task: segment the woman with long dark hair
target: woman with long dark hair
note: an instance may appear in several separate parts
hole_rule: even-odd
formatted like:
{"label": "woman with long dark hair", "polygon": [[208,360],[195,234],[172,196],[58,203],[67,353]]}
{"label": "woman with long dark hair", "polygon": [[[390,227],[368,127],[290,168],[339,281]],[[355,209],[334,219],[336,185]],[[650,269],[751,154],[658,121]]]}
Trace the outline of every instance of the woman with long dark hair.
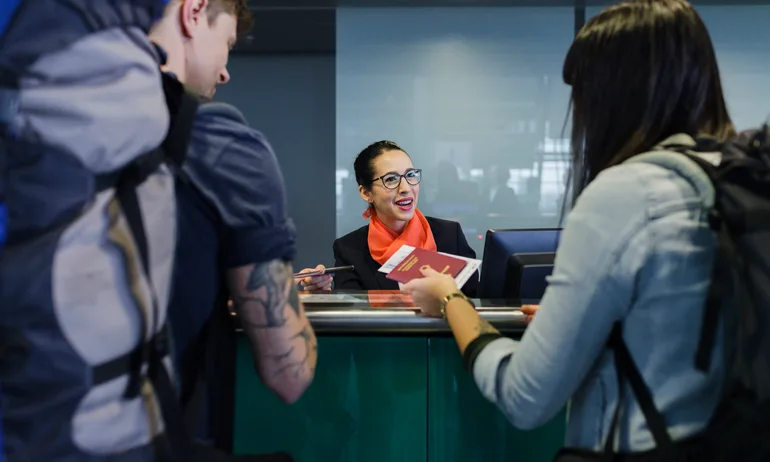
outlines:
{"label": "woman with long dark hair", "polygon": [[616,325],[664,420],[667,432],[676,442],[692,438],[708,423],[720,398],[724,372],[723,338],[718,334],[709,371],[695,370],[693,358],[698,344],[703,308],[709,285],[715,247],[702,200],[704,190],[667,168],[633,160],[636,156],[669,144],[694,147],[696,138],[709,137],[722,142],[735,134],[725,106],[714,50],[707,30],[693,7],[684,0],[630,0],[608,8],[589,21],[578,34],[565,59],[563,78],[572,88],[573,207],[566,220],[553,272],[539,309],[520,342],[504,337],[477,315],[472,304],[459,293],[452,279],[427,269],[424,278],[410,282],[405,288],[428,314],[446,316],[468,366],[483,394],[501,408],[515,427],[534,428],[554,417],[571,399],[566,445],[591,451],[603,450],[609,440],[609,450],[626,453],[652,450],[656,443],[638,403],[625,383],[620,386],[608,340]]}

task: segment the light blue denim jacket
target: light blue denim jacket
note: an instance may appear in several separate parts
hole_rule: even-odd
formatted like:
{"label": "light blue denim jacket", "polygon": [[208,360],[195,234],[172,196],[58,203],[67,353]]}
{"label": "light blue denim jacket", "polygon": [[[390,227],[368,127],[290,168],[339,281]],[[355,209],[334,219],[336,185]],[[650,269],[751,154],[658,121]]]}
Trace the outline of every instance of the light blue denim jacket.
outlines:
{"label": "light blue denim jacket", "polygon": [[[703,310],[713,262],[715,241],[706,221],[706,203],[714,201],[710,184],[691,180],[669,168],[642,162],[628,162],[602,172],[584,191],[566,221],[549,285],[537,313],[521,340],[499,339],[489,344],[479,355],[474,366],[474,377],[483,394],[503,411],[514,426],[525,429],[535,428],[553,418],[570,399],[566,446],[602,450],[618,399],[618,385],[612,354],[605,345],[614,322],[623,320],[623,335],[634,360],[649,387],[674,439],[689,436],[701,429],[711,416],[720,395],[724,368],[723,339],[720,328],[709,374],[694,369],[694,358],[699,339]],[[623,387],[622,411],[615,441],[616,450],[642,451],[655,446],[640,409],[627,383]],[[694,145],[693,139],[686,135],[676,135],[676,142]]]}

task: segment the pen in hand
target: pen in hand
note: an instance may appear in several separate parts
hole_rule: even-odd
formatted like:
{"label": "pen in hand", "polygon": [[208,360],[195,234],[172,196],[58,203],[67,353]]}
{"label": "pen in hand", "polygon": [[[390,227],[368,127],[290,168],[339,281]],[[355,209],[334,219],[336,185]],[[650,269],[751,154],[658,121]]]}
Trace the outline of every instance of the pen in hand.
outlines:
{"label": "pen in hand", "polygon": [[300,278],[313,277],[322,275],[327,274],[333,274],[337,272],[354,270],[355,267],[352,264],[347,266],[333,267],[311,272],[299,273],[294,273],[293,276],[295,279]]}

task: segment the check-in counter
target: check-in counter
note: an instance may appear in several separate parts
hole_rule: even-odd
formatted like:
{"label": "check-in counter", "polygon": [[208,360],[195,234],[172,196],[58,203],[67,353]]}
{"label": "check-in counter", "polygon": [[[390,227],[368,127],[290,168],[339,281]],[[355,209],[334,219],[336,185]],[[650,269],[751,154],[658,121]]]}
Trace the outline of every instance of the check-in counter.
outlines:
{"label": "check-in counter", "polygon": [[[284,405],[262,385],[254,369],[252,351],[244,334],[238,334],[235,379],[233,446],[236,453],[244,454],[288,451],[300,462],[402,462],[449,461],[468,462],[517,461],[548,462],[564,442],[565,412],[561,413],[545,426],[533,431],[520,431],[511,426],[500,412],[483,398],[463,365],[458,349],[444,320],[425,317],[402,295],[384,292],[318,295],[303,294],[307,314],[318,336],[319,359],[314,382],[295,405]],[[526,326],[517,304],[477,300],[480,314],[507,336],[520,337]]]}

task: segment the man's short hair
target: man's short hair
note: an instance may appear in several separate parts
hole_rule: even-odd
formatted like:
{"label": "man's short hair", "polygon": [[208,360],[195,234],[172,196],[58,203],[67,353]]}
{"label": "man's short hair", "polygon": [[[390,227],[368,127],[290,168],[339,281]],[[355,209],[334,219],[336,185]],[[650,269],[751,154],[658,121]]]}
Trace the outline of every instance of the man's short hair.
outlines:
{"label": "man's short hair", "polygon": [[253,25],[253,19],[252,14],[248,8],[246,0],[210,0],[207,13],[208,20],[213,23],[220,14],[224,13],[232,15],[237,19],[237,32],[239,36],[243,36],[249,33]]}

